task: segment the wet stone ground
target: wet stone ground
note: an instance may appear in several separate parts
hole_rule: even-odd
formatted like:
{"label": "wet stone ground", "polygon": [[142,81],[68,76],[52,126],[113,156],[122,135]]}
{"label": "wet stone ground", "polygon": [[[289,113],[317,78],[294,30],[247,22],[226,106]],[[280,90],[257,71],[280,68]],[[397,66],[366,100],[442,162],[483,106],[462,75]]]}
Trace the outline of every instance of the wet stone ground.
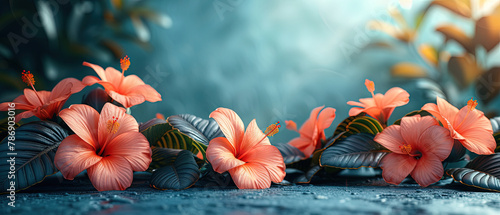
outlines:
{"label": "wet stone ground", "polygon": [[4,194],[0,202],[2,205],[0,214],[135,214],[143,213],[154,214],[275,214],[400,214],[493,214],[500,213],[500,193],[486,192],[454,183],[449,180],[445,180],[428,188],[422,188],[410,182],[399,186],[388,185],[381,178],[357,178],[353,179],[339,178],[326,183],[316,183],[312,185],[273,185],[270,189],[260,190],[239,190],[234,187],[218,188],[207,188],[195,187],[182,191],[156,190],[149,187],[146,177],[136,174],[133,186],[124,191],[96,192],[85,176],[77,178],[73,181],[64,181],[60,175],[55,175],[48,178],[42,183],[25,191],[16,194],[16,208],[7,206],[8,200]]}

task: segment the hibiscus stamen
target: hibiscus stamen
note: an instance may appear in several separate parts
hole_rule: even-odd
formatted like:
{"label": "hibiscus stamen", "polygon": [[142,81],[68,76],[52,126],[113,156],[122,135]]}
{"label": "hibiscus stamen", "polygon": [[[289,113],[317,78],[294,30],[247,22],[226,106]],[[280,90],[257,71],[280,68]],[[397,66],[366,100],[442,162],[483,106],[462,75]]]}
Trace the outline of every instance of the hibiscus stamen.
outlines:
{"label": "hibiscus stamen", "polygon": [[122,71],[122,73],[123,75],[125,71],[128,70],[128,69],[130,65],[130,60],[127,54],[124,58],[120,59],[120,63]]}
{"label": "hibiscus stamen", "polygon": [[27,84],[29,86],[31,86],[35,93],[35,94],[39,100],[42,105],[43,103],[43,102],[35,88],[34,85],[35,84],[34,75],[29,71],[26,72],[24,69],[22,73],[22,78],[23,82]]}
{"label": "hibiscus stamen", "polygon": [[477,104],[477,100],[473,100],[473,98],[471,98],[467,103],[468,109],[467,113],[463,120],[461,122],[456,128],[459,128],[463,123],[466,119],[471,111],[475,110],[476,107],[478,103]]}
{"label": "hibiscus stamen", "polygon": [[403,153],[407,154],[408,155],[414,157],[418,157],[422,155],[418,154],[413,154],[411,153],[412,151],[413,150],[411,145],[409,144],[405,144],[401,146],[399,146],[399,147]]}
{"label": "hibiscus stamen", "polygon": [[268,136],[273,136],[277,133],[279,132],[279,128],[282,126],[278,124],[281,122],[278,121],[277,123],[273,124],[272,124],[266,128],[267,129],[263,132],[266,134],[266,138]]}
{"label": "hibiscus stamen", "polygon": [[108,120],[107,123],[107,129],[109,133],[113,134],[117,132],[120,125],[117,121],[118,119],[118,117],[114,117],[113,115],[112,119]]}
{"label": "hibiscus stamen", "polygon": [[375,97],[374,94],[375,87],[374,82],[367,79],[365,81],[365,85],[367,89],[372,95],[373,99]]}

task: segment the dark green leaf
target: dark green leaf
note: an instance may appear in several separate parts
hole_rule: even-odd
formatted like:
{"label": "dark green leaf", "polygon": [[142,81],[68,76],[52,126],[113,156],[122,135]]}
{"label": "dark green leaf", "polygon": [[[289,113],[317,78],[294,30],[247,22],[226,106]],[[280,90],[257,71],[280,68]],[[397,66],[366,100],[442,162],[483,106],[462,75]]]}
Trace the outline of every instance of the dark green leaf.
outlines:
{"label": "dark green leaf", "polygon": [[490,120],[492,127],[493,133],[496,133],[500,131],[500,117],[493,117],[495,118],[491,118]]}
{"label": "dark green leaf", "polygon": [[495,149],[495,153],[498,152],[500,152],[500,132],[498,132],[493,135],[495,139],[497,145]]}
{"label": "dark green leaf", "polygon": [[182,149],[190,151],[194,154],[201,152],[205,159],[207,146],[194,140],[188,136],[182,133],[177,129],[172,127],[169,123],[156,123],[159,121],[155,120],[151,122],[153,123],[148,122],[147,124],[154,124],[148,128],[144,128],[141,132],[148,140],[151,146],[154,147],[166,148],[175,149]]}
{"label": "dark green leaf", "polygon": [[[0,158],[3,162],[0,163],[0,174],[4,177],[1,177],[0,182],[3,187],[3,191],[9,188],[11,180],[7,179],[10,169],[10,162],[6,161],[15,156],[15,187],[17,191],[27,188],[42,181],[46,177],[55,173],[58,171],[54,164],[54,157],[60,142],[68,136],[67,132],[62,127],[55,123],[48,121],[36,121],[21,126],[15,130],[15,140],[12,142],[16,145],[9,144],[9,136],[2,141],[0,145]],[[11,151],[8,146],[14,146],[15,150]],[[10,155],[11,152],[18,153],[14,155]]]}
{"label": "dark green leaf", "polygon": [[447,174],[451,176],[454,180],[466,185],[488,190],[500,191],[500,154],[496,153],[489,155],[480,155],[470,162],[463,168],[455,168],[447,170]]}
{"label": "dark green leaf", "polygon": [[334,132],[333,137],[334,137],[341,133],[346,131],[349,124],[351,122],[355,119],[359,117],[367,115],[365,113],[361,113],[356,116],[351,116],[345,119],[339,124]]}
{"label": "dark green leaf", "polygon": [[357,169],[361,167],[370,167],[374,168],[379,167],[381,159],[390,152],[373,140],[374,136],[373,134],[363,133],[358,133],[345,138],[339,141],[334,145],[328,148],[321,154],[320,161],[320,165],[324,167],[333,167],[345,169]]}
{"label": "dark green leaf", "polygon": [[0,121],[0,140],[2,140],[6,137],[7,137],[9,129],[9,123],[11,124],[13,129],[17,129],[20,125],[19,123],[15,123],[14,121],[9,121],[8,118],[6,118]]}
{"label": "dark green leaf", "polygon": [[454,144],[450,154],[447,159],[442,162],[446,162],[445,163],[457,162],[461,161],[465,159],[466,149],[458,140],[454,140]]}
{"label": "dark green leaf", "polygon": [[164,166],[157,169],[152,174],[150,183],[152,187],[163,190],[168,189],[179,190],[186,189],[194,185],[199,178],[200,172],[197,165],[192,153],[188,151],[184,150],[177,150],[173,151],[172,149],[157,149],[156,153],[164,156],[164,160],[166,163],[170,163],[170,165]]}
{"label": "dark green leaf", "polygon": [[311,167],[306,173],[298,177],[293,181],[296,183],[310,183],[312,179],[312,178],[323,168],[318,165]]}
{"label": "dark green leaf", "polygon": [[339,141],[345,138],[358,133],[366,133],[375,135],[383,130],[382,126],[378,121],[371,117],[358,115],[351,121],[346,125],[344,131],[340,132],[327,143],[325,148],[327,148],[331,146],[336,144]]}
{"label": "dark green leaf", "polygon": [[173,128],[177,128],[181,132],[187,135],[196,141],[204,144],[208,145],[210,141],[215,138],[224,136],[218,125],[216,121],[212,119],[204,119],[188,114],[183,114],[179,115],[170,116],[167,120]]}
{"label": "dark green leaf", "polygon": [[272,144],[277,147],[281,153],[281,154],[283,157],[285,164],[290,164],[301,160],[305,158],[305,155],[297,148],[287,143],[274,143],[276,144]]}

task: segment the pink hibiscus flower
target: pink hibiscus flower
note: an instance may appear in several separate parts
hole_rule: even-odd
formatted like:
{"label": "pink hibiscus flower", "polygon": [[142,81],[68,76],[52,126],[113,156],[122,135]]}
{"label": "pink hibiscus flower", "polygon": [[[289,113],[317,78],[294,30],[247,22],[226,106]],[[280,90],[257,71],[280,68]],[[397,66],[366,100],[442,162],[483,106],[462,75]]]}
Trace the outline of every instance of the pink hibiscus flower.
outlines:
{"label": "pink hibiscus flower", "polygon": [[440,180],[444,172],[442,163],[449,155],[453,146],[453,140],[450,136],[448,130],[440,126],[433,117],[416,115],[417,116],[403,117],[401,121],[401,125],[392,125],[386,128],[373,139],[392,152],[384,157],[381,162],[382,174],[385,181],[389,183],[399,185],[409,174],[421,187],[426,187]]}
{"label": "pink hibiscus flower", "polygon": [[469,100],[468,105],[459,110],[455,107],[443,99],[437,97],[437,105],[432,103],[425,104],[421,109],[427,111],[437,118],[442,123],[445,128],[449,129],[451,136],[458,141],[465,147],[472,152],[485,155],[494,153],[494,150],[496,146],[496,142],[493,136],[493,130],[490,122],[484,115],[484,113],[476,109],[477,101]]}
{"label": "pink hibiscus flower", "polygon": [[120,61],[121,63],[122,73],[111,67],[109,67],[105,70],[100,66],[84,62],[83,65],[90,67],[95,70],[99,77],[91,76],[87,76],[82,80],[83,84],[90,86],[97,83],[103,86],[110,97],[121,104],[126,108],[132,107],[132,106],[143,103],[145,101],[154,102],[161,101],[161,95],[153,88],[149,85],[145,84],[137,75],[131,75],[125,76],[124,72],[129,68],[130,64],[129,58],[125,57]]}
{"label": "pink hibiscus flower", "polygon": [[24,118],[28,118],[34,116],[38,117],[41,120],[46,120],[51,119],[58,114],[62,107],[72,94],[79,92],[85,87],[79,80],[72,78],[66,78],[61,81],[50,91],[37,91],[34,86],[35,82],[33,74],[29,71],[27,72],[23,71],[22,80],[33,89],[24,89],[24,95],[20,95],[11,102],[5,102],[0,104],[0,111],[8,111],[10,103],[15,103],[15,110],[27,110],[16,115],[15,120],[17,122]]}
{"label": "pink hibiscus flower", "polygon": [[[272,182],[280,183],[285,176],[285,165],[280,152],[276,147],[271,145],[267,136],[276,132],[272,130],[265,134],[257,127],[256,119],[252,120],[245,131],[243,123],[239,116],[232,110],[224,108],[218,108],[210,114],[211,118],[215,119],[225,136],[212,139],[209,144],[206,153],[207,158],[216,172],[221,173],[228,171],[237,187],[241,189],[260,189],[269,188]],[[280,127],[276,125],[275,129]]]}
{"label": "pink hibiscus flower", "polygon": [[383,126],[387,125],[388,120],[393,111],[396,107],[406,105],[409,101],[409,96],[408,92],[398,87],[395,87],[388,90],[385,95],[378,93],[374,94],[375,87],[373,82],[367,79],[366,78],[365,83],[368,90],[372,94],[372,98],[363,98],[358,101],[360,102],[351,101],[347,102],[347,104],[360,107],[354,107],[350,109],[349,114],[351,116],[355,116],[363,112],[373,117],[379,121]]}
{"label": "pink hibiscus flower", "polygon": [[114,190],[124,190],[131,185],[133,177],[133,171],[143,171],[147,170],[152,160],[151,155],[152,153],[148,142],[145,136],[138,131],[138,124],[132,116],[125,113],[125,109],[116,106],[110,103],[106,103],[103,108],[100,114],[94,109],[86,105],[73,105],[66,109],[60,112],[60,116],[64,121],[75,133],[69,136],[62,141],[56,153],[54,162],[56,166],[61,172],[65,179],[72,180],[78,174],[86,169],[93,186],[99,191]]}
{"label": "pink hibiscus flower", "polygon": [[331,124],[335,118],[335,109],[330,107],[323,109],[326,106],[321,106],[312,110],[309,118],[302,126],[299,131],[297,131],[297,127],[295,121],[285,121],[287,129],[294,130],[298,132],[300,133],[300,137],[294,139],[289,142],[289,144],[297,148],[304,153],[306,158],[310,157],[314,152],[317,149],[321,147],[321,140],[326,140],[324,130],[328,128]]}

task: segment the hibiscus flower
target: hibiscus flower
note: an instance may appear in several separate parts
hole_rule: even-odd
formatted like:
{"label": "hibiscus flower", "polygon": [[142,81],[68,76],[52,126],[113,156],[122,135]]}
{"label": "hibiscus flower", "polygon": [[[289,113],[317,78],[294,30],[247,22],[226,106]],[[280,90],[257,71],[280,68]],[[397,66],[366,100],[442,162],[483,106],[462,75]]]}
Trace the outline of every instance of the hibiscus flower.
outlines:
{"label": "hibiscus flower", "polygon": [[90,67],[98,74],[99,78],[94,76],[87,76],[82,80],[83,84],[89,86],[97,83],[103,86],[110,97],[121,104],[126,108],[132,107],[132,106],[143,103],[145,101],[154,102],[161,101],[161,95],[153,88],[149,85],[145,84],[137,75],[131,75],[125,76],[124,73],[129,67],[130,63],[128,56],[119,61],[121,62],[122,73],[112,67],[108,67],[105,71],[102,67],[90,63],[84,62],[83,65]]}
{"label": "hibiscus flower", "polygon": [[476,109],[477,101],[469,100],[468,105],[459,110],[455,107],[443,99],[437,97],[437,105],[432,103],[425,104],[422,108],[433,115],[442,123],[445,128],[449,129],[451,136],[462,144],[466,148],[472,152],[485,155],[494,153],[494,150],[496,146],[496,142],[493,136],[493,130],[490,122],[484,115],[484,113]]}
{"label": "hibiscus flower", "polygon": [[301,128],[297,131],[297,126],[295,122],[290,120],[289,121],[285,121],[287,129],[294,130],[298,132],[300,133],[300,137],[294,139],[289,142],[289,144],[297,148],[304,153],[305,157],[307,158],[311,156],[315,150],[321,148],[321,141],[326,139],[325,135],[324,130],[329,127],[335,118],[335,109],[330,107],[323,109],[326,106],[321,106],[312,110],[309,119],[303,124]]}
{"label": "hibiscus flower", "polygon": [[[267,136],[276,131],[272,130],[265,134],[261,131],[257,125],[256,120],[252,120],[245,131],[243,123],[239,116],[232,110],[224,108],[218,108],[210,114],[211,118],[215,119],[222,131],[225,137],[218,137],[211,140],[205,153],[215,172],[222,173],[228,171],[237,187],[241,189],[260,189],[269,188],[272,182],[279,183],[285,178],[285,166],[282,155],[276,147],[271,145]],[[276,125],[275,129],[279,128]]]}
{"label": "hibiscus flower", "polygon": [[450,136],[448,130],[440,126],[433,117],[416,115],[417,116],[403,117],[400,125],[392,125],[386,128],[373,139],[392,152],[384,157],[381,161],[382,175],[385,181],[389,183],[399,185],[409,174],[421,187],[426,187],[440,180],[444,172],[442,163],[450,154],[454,141]]}
{"label": "hibiscus flower", "polygon": [[0,104],[0,111],[8,111],[10,103],[15,103],[15,110],[27,110],[16,115],[15,120],[17,122],[24,118],[28,118],[34,116],[38,117],[41,120],[46,120],[51,119],[58,114],[62,107],[72,94],[79,92],[85,87],[79,80],[72,78],[66,78],[61,81],[50,91],[37,91],[34,86],[35,82],[33,74],[29,71],[23,71],[22,80],[33,89],[24,89],[24,95],[20,95],[11,102],[5,102]]}
{"label": "hibiscus flower", "polygon": [[375,87],[373,82],[367,79],[366,78],[365,83],[368,90],[372,94],[372,98],[363,98],[359,100],[359,102],[352,101],[348,101],[347,104],[360,107],[354,107],[350,109],[349,114],[351,116],[355,116],[363,112],[373,117],[379,121],[382,125],[386,125],[389,118],[393,111],[396,107],[406,105],[409,101],[409,96],[408,92],[398,87],[394,87],[388,90],[385,95],[378,93],[374,94]]}
{"label": "hibiscus flower", "polygon": [[91,107],[86,105],[73,105],[66,109],[60,112],[60,116],[68,126],[72,129],[75,134],[69,136],[62,141],[56,153],[54,162],[56,166],[61,172],[65,179],[73,180],[75,176],[86,169],[93,186],[99,191],[114,190],[124,190],[131,185],[133,177],[133,171],[143,171],[147,170],[152,160],[151,155],[152,153],[148,142],[145,136],[138,131],[138,124],[132,116],[125,113],[125,109],[116,106],[110,103],[106,103],[103,108],[101,114]]}

